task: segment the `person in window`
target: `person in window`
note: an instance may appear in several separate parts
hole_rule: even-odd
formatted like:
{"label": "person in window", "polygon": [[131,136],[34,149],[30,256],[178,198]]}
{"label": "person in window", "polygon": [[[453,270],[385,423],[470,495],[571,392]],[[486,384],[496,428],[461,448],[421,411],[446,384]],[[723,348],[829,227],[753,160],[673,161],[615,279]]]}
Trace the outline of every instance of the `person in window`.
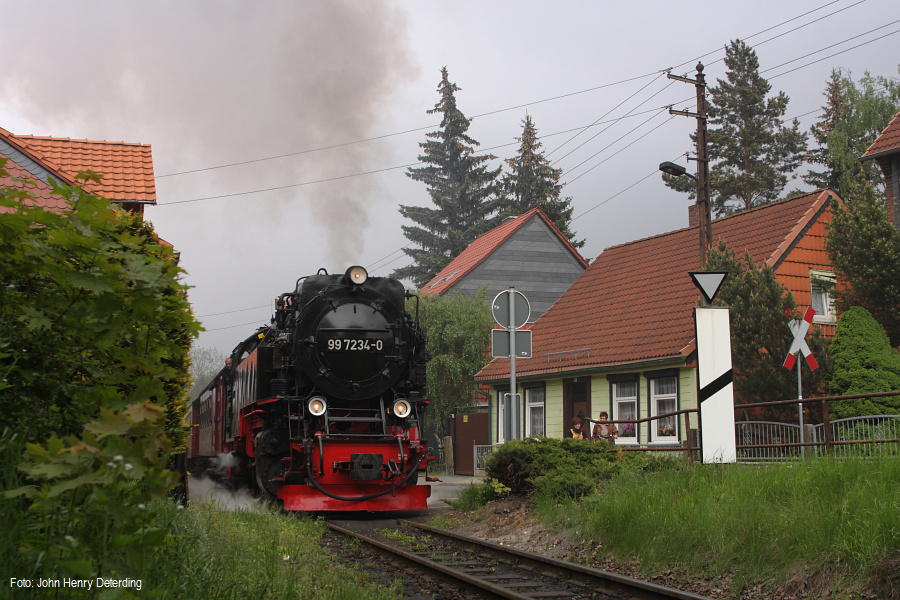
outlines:
{"label": "person in window", "polygon": [[567,432],[565,437],[576,439],[585,439],[586,437],[582,429],[582,421],[578,416],[572,418],[572,426]]}
{"label": "person in window", "polygon": [[608,414],[605,410],[599,413],[599,421],[595,422],[592,435],[594,440],[604,439],[611,443],[614,443],[614,441],[619,435],[616,425],[612,423],[608,423]]}

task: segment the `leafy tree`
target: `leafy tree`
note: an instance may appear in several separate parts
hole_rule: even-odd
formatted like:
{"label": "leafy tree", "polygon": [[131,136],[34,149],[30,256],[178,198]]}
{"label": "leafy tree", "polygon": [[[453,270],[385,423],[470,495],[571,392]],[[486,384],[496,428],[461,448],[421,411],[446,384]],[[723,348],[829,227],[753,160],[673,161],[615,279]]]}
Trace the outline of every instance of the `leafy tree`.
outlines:
{"label": "leafy tree", "polygon": [[526,115],[523,125],[522,137],[516,138],[520,143],[519,151],[516,157],[505,161],[511,172],[503,176],[501,187],[504,194],[501,207],[501,217],[512,215],[516,216],[538,206],[550,219],[575,248],[581,248],[586,244],[584,240],[575,240],[575,234],[570,229],[573,209],[571,197],[560,198],[563,185],[558,182],[562,174],[562,169],[553,169],[541,150],[542,145],[538,139],[537,130],[530,116]]}
{"label": "leafy tree", "polygon": [[886,331],[892,346],[900,346],[900,232],[889,222],[884,204],[876,196],[875,190],[868,181],[860,181],[848,189],[846,201],[843,205],[833,202],[831,223],[826,224],[826,252],[840,282],[844,284],[835,291],[836,304],[839,311],[846,310],[853,306],[861,306],[867,309]]}
{"label": "leafy tree", "polygon": [[[736,402],[751,403],[784,400],[797,397],[796,374],[782,367],[792,341],[788,320],[800,317],[793,296],[778,281],[773,270],[765,265],[758,267],[748,253],[742,260],[737,259],[734,251],[720,243],[718,248],[710,251],[707,269],[729,272],[717,296],[716,303],[730,306],[730,315],[733,361],[735,374],[734,383]],[[826,360],[825,341],[818,326],[814,326],[807,341],[821,368],[803,377],[805,396],[820,389]]]}
{"label": "leafy tree", "polygon": [[[151,227],[102,198],[53,182],[53,193],[67,201],[68,209],[61,214],[34,205],[29,191],[0,186],[0,402],[0,432],[9,426],[30,442],[20,468],[28,476],[27,485],[5,494],[4,502],[28,502],[26,537],[18,541],[17,572],[34,572],[38,563],[46,577],[68,576],[133,575],[143,570],[143,554],[162,546],[167,532],[155,525],[143,502],[164,496],[177,479],[168,467],[171,452],[184,442],[185,391],[188,386],[188,349],[200,326],[193,320],[172,248],[161,245]],[[0,179],[8,177],[1,159]],[[87,172],[83,178],[96,179],[98,175]]]}
{"label": "leafy tree", "polygon": [[[427,390],[431,402],[428,419],[440,440],[446,433],[449,416],[462,408],[472,405],[474,390],[474,377],[490,360],[490,334],[493,324],[486,287],[481,287],[472,298],[456,291],[443,296],[429,295],[418,295],[418,309],[421,322],[427,336],[426,348],[431,356],[427,369]],[[408,309],[414,315],[416,308],[415,299],[411,299]]]}
{"label": "leafy tree", "polygon": [[501,169],[490,170],[486,163],[496,157],[489,155],[476,155],[474,149],[479,144],[467,134],[471,122],[457,106],[455,92],[461,89],[449,80],[446,66],[437,90],[441,97],[429,114],[442,114],[441,130],[425,134],[430,140],[419,144],[424,152],[418,159],[427,166],[408,169],[407,174],[411,179],[425,183],[435,208],[401,205],[399,210],[402,216],[415,222],[418,226],[402,226],[404,234],[416,248],[404,248],[404,252],[413,259],[414,264],[395,270],[391,276],[412,281],[420,287],[429,281],[479,235],[490,229],[494,222],[491,217],[496,210],[497,179]]}
{"label": "leafy tree", "polygon": [[[790,126],[783,125],[783,119],[790,98],[782,92],[767,99],[771,86],[758,72],[759,64],[755,51],[741,40],[734,40],[726,48],[727,81],[719,80],[717,86],[710,88],[708,143],[710,166],[711,209],[718,216],[749,209],[776,200],[786,185],[789,176],[802,164],[806,146],[806,134],[800,132],[797,118]],[[666,186],[695,196],[696,188],[694,182],[681,178],[663,175]],[[696,136],[691,136],[696,145]]]}
{"label": "leafy tree", "polygon": [[225,366],[226,354],[217,348],[194,346],[190,352],[190,362],[191,364],[190,373],[193,380],[193,384],[188,393],[188,399],[195,399],[200,393]]}
{"label": "leafy tree", "polygon": [[882,184],[882,174],[875,161],[862,162],[858,160],[900,109],[900,83],[885,77],[873,77],[868,71],[856,84],[850,73],[844,74],[835,68],[823,94],[826,98],[822,119],[813,125],[810,130],[819,147],[808,151],[807,161],[825,168],[821,171],[811,171],[802,178],[806,183],[822,188],[831,188],[844,198],[859,181],[864,180],[872,184]]}
{"label": "leafy tree", "polygon": [[[834,337],[829,349],[832,367],[825,381],[829,395],[850,395],[900,390],[900,352],[891,347],[887,335],[881,326],[865,308],[854,306],[843,312],[837,325]],[[860,400],[848,400],[831,403],[833,418],[843,418],[866,415],[900,414],[900,397],[890,396]]]}

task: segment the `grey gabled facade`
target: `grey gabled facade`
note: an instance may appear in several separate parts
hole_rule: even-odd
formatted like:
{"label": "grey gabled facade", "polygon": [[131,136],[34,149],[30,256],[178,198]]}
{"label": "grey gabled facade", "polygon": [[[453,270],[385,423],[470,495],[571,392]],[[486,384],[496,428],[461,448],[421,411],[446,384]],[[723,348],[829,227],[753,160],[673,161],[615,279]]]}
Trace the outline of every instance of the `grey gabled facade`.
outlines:
{"label": "grey gabled facade", "polygon": [[532,305],[529,321],[533,322],[549,308],[587,268],[588,264],[540,209],[532,209],[524,214],[510,219],[478,238],[431,281],[422,288],[422,292],[428,294],[443,294],[454,290],[471,296],[482,286],[487,286],[489,298],[511,287],[523,293]]}

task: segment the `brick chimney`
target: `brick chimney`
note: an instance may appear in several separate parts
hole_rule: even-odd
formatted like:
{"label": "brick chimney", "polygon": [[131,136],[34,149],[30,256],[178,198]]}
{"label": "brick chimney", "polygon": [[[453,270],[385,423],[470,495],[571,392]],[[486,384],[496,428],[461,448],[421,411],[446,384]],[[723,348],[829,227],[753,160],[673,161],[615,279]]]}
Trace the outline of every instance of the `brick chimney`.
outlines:
{"label": "brick chimney", "polygon": [[689,227],[699,227],[699,205],[696,203],[689,205]]}

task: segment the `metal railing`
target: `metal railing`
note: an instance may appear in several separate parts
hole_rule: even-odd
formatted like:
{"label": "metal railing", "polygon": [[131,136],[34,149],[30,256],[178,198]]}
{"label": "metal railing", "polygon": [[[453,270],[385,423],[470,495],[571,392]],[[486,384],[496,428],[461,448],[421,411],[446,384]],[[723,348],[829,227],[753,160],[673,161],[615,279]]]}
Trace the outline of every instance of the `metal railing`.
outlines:
{"label": "metal railing", "polygon": [[770,460],[774,461],[799,458],[801,454],[800,426],[787,423],[767,421],[743,421],[735,423],[735,429],[737,448],[737,461],[746,461]]}
{"label": "metal railing", "polygon": [[487,458],[501,444],[495,444],[493,445],[474,445],[474,450],[473,454],[474,458],[474,473],[477,475],[485,470],[485,462]]}
{"label": "metal railing", "polygon": [[[882,415],[857,417],[831,421],[831,452],[836,458],[857,457],[900,456],[900,415]],[[814,427],[816,441],[825,438],[824,431],[824,424],[819,424]]]}

